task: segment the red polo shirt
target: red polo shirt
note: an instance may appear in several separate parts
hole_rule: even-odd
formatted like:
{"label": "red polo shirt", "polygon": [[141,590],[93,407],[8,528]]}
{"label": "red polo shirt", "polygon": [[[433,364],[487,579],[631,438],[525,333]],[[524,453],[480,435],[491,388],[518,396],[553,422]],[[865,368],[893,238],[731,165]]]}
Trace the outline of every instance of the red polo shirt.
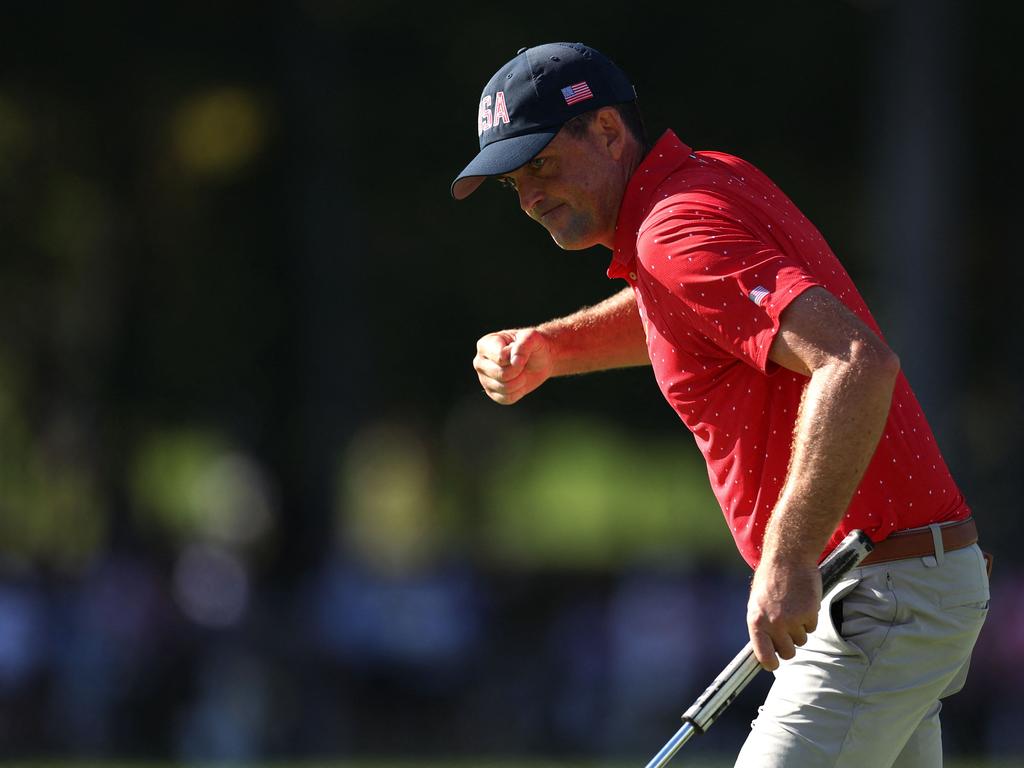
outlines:
{"label": "red polo shirt", "polygon": [[[881,336],[881,332],[852,281],[819,232],[764,174],[740,158],[717,152],[694,152],[669,131],[662,137],[631,178],[619,214],[609,278],[624,278],[634,289],[655,376],[666,399],[692,433],[707,463],[710,482],[741,553],[752,568],[758,564],[766,524],[785,480],[798,408],[807,378],[772,363],[767,356],[784,308],[808,287],[824,286]],[[826,553],[852,529],[861,528],[877,542],[895,530],[966,518],[971,513],[949,472],[915,396],[902,373],[898,377],[883,437]]]}

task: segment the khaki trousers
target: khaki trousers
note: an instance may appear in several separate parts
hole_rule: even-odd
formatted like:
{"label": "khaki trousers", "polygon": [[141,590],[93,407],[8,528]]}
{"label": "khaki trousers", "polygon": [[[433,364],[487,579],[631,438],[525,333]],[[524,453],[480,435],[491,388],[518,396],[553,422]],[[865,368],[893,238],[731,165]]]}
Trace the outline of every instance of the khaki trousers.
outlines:
{"label": "khaki trousers", "polygon": [[942,764],[941,735],[939,719],[940,699],[961,690],[966,677],[970,655],[988,611],[989,591],[985,563],[977,545],[953,551],[855,569],[825,597],[816,630],[792,660],[781,662],[773,685],[736,762],[736,768],[939,768]]}

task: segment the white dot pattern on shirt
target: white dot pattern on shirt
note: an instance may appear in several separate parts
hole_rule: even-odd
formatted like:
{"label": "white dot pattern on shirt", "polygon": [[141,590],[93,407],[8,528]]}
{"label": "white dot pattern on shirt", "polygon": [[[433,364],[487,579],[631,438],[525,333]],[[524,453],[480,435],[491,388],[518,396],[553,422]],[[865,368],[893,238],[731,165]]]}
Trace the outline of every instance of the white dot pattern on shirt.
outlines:
{"label": "white dot pattern on shirt", "polygon": [[[925,430],[923,434],[919,434],[923,431],[917,429],[912,425],[905,425],[910,426],[910,430],[905,429],[900,433],[892,432],[893,426],[890,422],[890,426],[885,433],[885,439],[891,442],[893,434],[901,434],[904,439],[907,439],[910,435],[914,435],[916,437],[924,437],[927,442],[932,442]],[[842,298],[848,295],[848,292],[842,284],[838,285],[834,285],[827,281],[823,284],[836,295]],[[711,342],[705,334],[694,334],[689,331],[691,330],[685,330],[685,338],[692,339],[697,342],[698,338],[704,343],[714,345],[718,342]],[[752,503],[746,504],[746,506],[741,505],[737,506],[735,505],[730,508],[735,511],[734,512],[742,509],[744,518],[753,514],[756,504]],[[876,529],[883,524],[887,524],[892,528],[894,524],[889,520],[883,519],[879,521],[877,519],[879,515],[876,512],[872,512],[873,517],[877,522],[874,523]],[[741,525],[741,528],[755,528],[759,522],[757,518],[750,518],[747,523]],[[679,318],[675,321],[678,322],[686,315],[679,313],[668,311],[664,313],[666,317]],[[666,255],[666,260],[664,263],[668,269],[672,269],[669,259],[673,256],[679,256],[681,251],[677,251]],[[746,294],[737,282],[733,287],[730,288],[730,296],[732,290],[736,290],[737,293],[743,295],[746,299]],[[670,377],[667,379],[662,380],[670,386],[681,384],[684,382],[675,382],[674,377]],[[708,433],[702,429],[700,439],[702,441],[706,441],[711,437]],[[890,506],[901,503],[901,500],[894,495],[892,502],[885,502]],[[817,252],[819,266],[824,266],[821,262],[824,254],[820,249]],[[686,350],[678,350],[674,347],[672,351],[673,356],[680,354],[687,354]],[[689,255],[686,261],[680,260],[683,266],[688,263],[693,263],[693,257]],[[898,478],[894,476],[895,485],[900,488],[901,493],[903,482],[899,481]],[[783,242],[794,242],[794,247],[798,247],[795,245],[795,240],[791,235],[783,240]],[[798,221],[802,223],[806,222],[806,219],[802,217],[794,217],[793,219],[794,223]],[[944,495],[949,492],[945,489],[936,487],[934,491],[941,491]],[[710,292],[710,297],[713,302],[715,298],[722,298],[720,295],[716,297],[714,292]],[[909,508],[914,505],[906,499],[902,501],[908,506],[905,508]],[[779,221],[784,224],[790,220],[786,217],[781,217]],[[822,242],[820,236],[816,236],[812,242],[817,243]],[[661,361],[666,361],[669,359],[664,355],[660,355],[658,359]],[[746,434],[749,434],[749,425],[744,423],[744,430]],[[686,237],[691,237],[695,234],[691,232],[689,233],[680,233]],[[697,216],[696,218],[702,221],[706,220],[706,216]],[[722,325],[721,321],[717,321],[714,326],[720,328]],[[700,370],[708,370],[708,365],[701,365]],[[728,302],[722,302],[722,308],[727,309]],[[688,384],[685,388],[689,393],[693,390]],[[725,282],[725,278],[719,277],[718,283]],[[742,332],[742,323],[741,325],[737,326],[738,332]],[[652,190],[657,196],[662,190]],[[896,429],[901,429],[901,424],[897,423],[895,426]],[[778,261],[779,265],[784,263],[784,259],[779,259]],[[836,271],[838,270],[830,270],[830,273],[842,274]],[[711,451],[712,446],[709,444],[704,446]],[[815,259],[811,257],[808,263],[814,263]],[[707,404],[708,398],[704,397],[702,401]],[[863,302],[858,302],[859,306],[863,308]],[[729,410],[730,414],[734,409],[731,405]],[[708,294],[703,296],[705,300],[709,298]],[[677,209],[672,209],[671,213],[676,213]],[[804,238],[796,238],[796,240],[804,241]],[[709,274],[709,270],[704,270],[704,274]],[[774,430],[777,435],[782,430]],[[718,302],[715,302],[714,306],[717,307],[719,306]],[[784,231],[788,236],[789,234],[783,227],[783,233]],[[715,370],[717,375],[718,367],[716,364]],[[887,496],[882,498],[887,500],[891,497]],[[882,512],[882,515],[887,517],[887,513]],[[678,392],[682,391],[682,387],[676,390]],[[652,301],[655,297],[648,296]],[[663,242],[659,242],[658,245],[662,246]],[[856,302],[858,298],[854,297],[853,300]],[[685,255],[685,248],[681,252]],[[919,414],[916,414],[917,418],[921,418]],[[937,471],[935,467],[933,465],[933,471]],[[786,409],[787,414],[791,409]],[[858,494],[860,494],[860,489],[857,490]],[[902,402],[897,401],[901,405],[902,407]],[[684,338],[681,334],[679,338]],[[794,382],[797,377],[793,377]],[[766,511],[768,506],[766,503]],[[703,263],[701,266],[705,266]],[[757,345],[760,347],[763,345]]]}

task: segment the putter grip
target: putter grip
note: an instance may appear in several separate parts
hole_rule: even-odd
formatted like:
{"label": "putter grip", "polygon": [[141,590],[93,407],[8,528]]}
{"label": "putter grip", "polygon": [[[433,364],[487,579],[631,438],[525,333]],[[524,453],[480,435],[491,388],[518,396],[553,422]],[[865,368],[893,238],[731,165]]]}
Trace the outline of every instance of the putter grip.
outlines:
{"label": "putter grip", "polygon": [[[682,716],[682,721],[691,723],[699,733],[705,732],[757,674],[761,668],[753,652],[752,644],[748,642],[689,709]],[[849,533],[843,540],[819,565],[822,582],[822,595],[827,594],[848,572],[859,564],[873,549],[872,541],[860,529]]]}

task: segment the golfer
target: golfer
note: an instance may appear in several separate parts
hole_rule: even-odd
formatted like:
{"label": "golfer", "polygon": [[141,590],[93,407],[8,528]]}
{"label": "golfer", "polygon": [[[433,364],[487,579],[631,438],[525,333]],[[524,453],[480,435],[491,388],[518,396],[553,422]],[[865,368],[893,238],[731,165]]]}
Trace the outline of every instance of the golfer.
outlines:
{"label": "golfer", "polygon": [[[490,79],[477,110],[480,151],[451,185],[454,198],[466,198],[488,177],[514,189],[523,212],[546,228],[558,246],[571,251],[602,244],[612,252],[607,276],[627,285],[602,303],[535,327],[500,330],[479,339],[474,366],[485,394],[499,404],[514,404],[552,377],[627,366],[649,365],[666,400],[691,432],[706,461],[710,481],[740,553],[754,570],[747,612],[748,629],[758,662],[775,673],[775,681],[736,763],[737,767],[934,767],[942,764],[939,718],[941,699],[961,689],[974,643],[988,611],[988,578],[971,511],[947,469],[922,410],[859,292],[819,232],[771,180],[745,160],[719,152],[695,152],[671,131],[649,145],[629,79],[607,57],[583,44],[554,43],[521,50]],[[816,563],[852,529],[863,529],[877,545],[867,561],[824,597]]]}

